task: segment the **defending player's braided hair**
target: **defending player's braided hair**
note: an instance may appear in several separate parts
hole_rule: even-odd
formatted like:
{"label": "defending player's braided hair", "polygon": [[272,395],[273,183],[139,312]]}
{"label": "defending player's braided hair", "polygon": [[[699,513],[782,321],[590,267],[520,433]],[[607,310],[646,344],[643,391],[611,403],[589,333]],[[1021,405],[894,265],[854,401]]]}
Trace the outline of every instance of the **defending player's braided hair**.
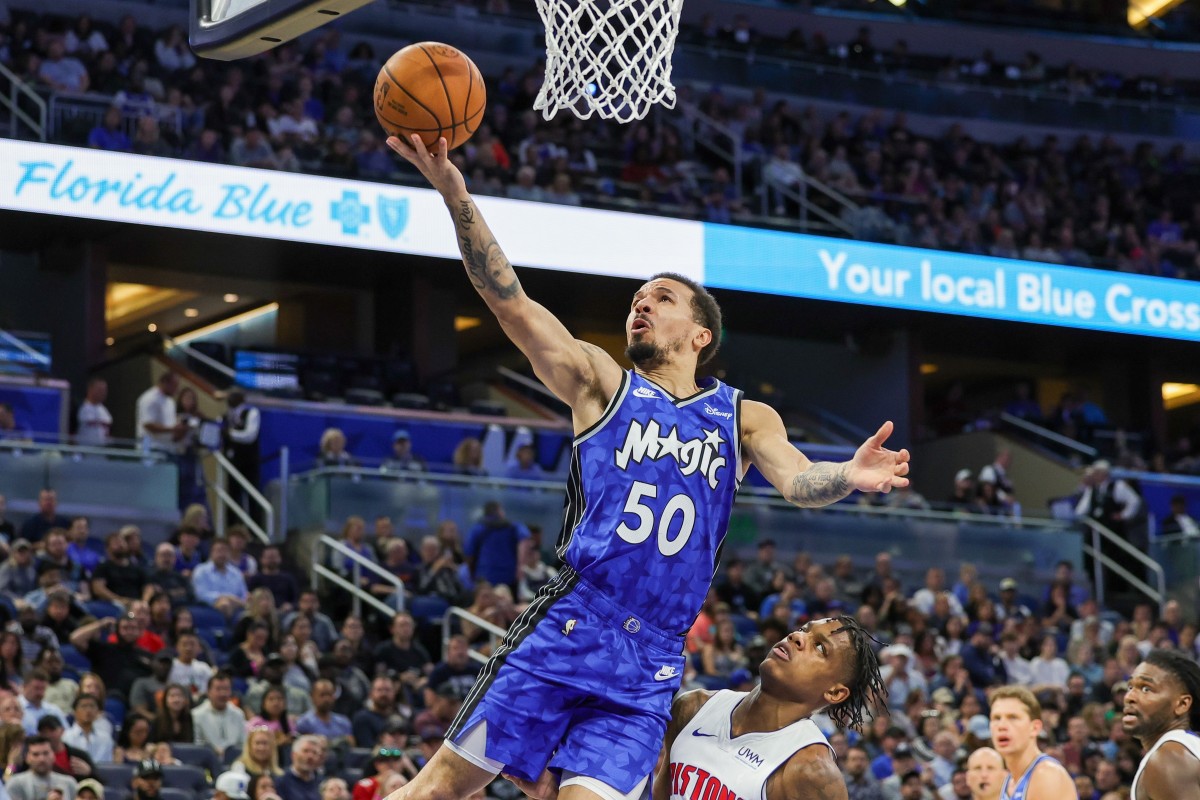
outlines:
{"label": "defending player's braided hair", "polygon": [[1200,730],[1200,665],[1177,651],[1157,649],[1152,651],[1145,657],[1144,662],[1159,668],[1175,677],[1184,689],[1184,693],[1192,696],[1192,703],[1189,710],[1189,729],[1195,731]]}
{"label": "defending player's braided hair", "polygon": [[852,616],[843,616],[838,619],[842,631],[849,635],[853,651],[850,676],[846,683],[850,692],[846,700],[828,708],[826,713],[832,722],[844,729],[851,728],[862,731],[869,720],[875,717],[877,709],[885,708],[888,692],[880,674],[878,659],[870,644],[879,642]]}

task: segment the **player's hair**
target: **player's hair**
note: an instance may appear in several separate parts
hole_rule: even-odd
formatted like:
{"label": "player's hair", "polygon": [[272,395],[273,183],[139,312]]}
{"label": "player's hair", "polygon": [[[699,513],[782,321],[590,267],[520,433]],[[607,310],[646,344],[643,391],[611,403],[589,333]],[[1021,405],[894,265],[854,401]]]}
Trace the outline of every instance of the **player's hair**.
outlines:
{"label": "player's hair", "polygon": [[1031,720],[1041,720],[1043,709],[1036,696],[1027,687],[1016,685],[1006,685],[998,688],[990,695],[989,704],[994,706],[996,701],[1002,699],[1013,699],[1025,706]]}
{"label": "player's hair", "polygon": [[1192,696],[1192,704],[1189,710],[1189,729],[1200,730],[1200,665],[1178,652],[1164,649],[1157,649],[1152,651],[1145,657],[1144,662],[1171,674],[1182,685],[1183,693]]}
{"label": "player's hair", "polygon": [[849,695],[844,701],[828,708],[825,712],[831,721],[842,728],[852,728],[862,731],[867,721],[874,718],[876,710],[886,707],[888,690],[880,675],[879,662],[871,643],[878,643],[866,629],[852,616],[843,616],[838,619],[842,631],[850,637],[852,649],[850,668],[852,672],[848,681]]}
{"label": "player's hair", "polygon": [[695,322],[708,329],[712,335],[711,342],[701,350],[698,357],[698,364],[702,365],[711,361],[719,349],[723,327],[721,310],[715,299],[710,295],[704,287],[692,279],[680,274],[671,272],[661,272],[652,276],[650,280],[666,279],[678,282],[688,287],[692,293],[691,304]]}

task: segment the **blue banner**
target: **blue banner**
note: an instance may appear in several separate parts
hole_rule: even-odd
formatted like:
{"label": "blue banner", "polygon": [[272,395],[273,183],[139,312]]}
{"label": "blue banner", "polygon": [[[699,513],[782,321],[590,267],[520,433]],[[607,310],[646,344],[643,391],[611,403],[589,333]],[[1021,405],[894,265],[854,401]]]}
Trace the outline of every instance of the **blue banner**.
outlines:
{"label": "blue banner", "polygon": [[705,280],[713,287],[886,307],[1200,341],[1200,285],[1187,281],[887,245],[873,244],[790,233],[708,224],[705,228]]}

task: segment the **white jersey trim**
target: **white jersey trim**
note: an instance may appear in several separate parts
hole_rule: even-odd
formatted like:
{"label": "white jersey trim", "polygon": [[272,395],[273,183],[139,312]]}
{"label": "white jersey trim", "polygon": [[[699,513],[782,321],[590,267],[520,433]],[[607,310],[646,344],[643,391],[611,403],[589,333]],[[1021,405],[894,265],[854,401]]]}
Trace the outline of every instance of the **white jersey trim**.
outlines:
{"label": "white jersey trim", "polygon": [[1190,732],[1181,730],[1172,730],[1162,736],[1145,755],[1139,764],[1131,785],[1130,799],[1136,800],[1137,796],[1136,792],[1139,780],[1145,767],[1149,762],[1152,756],[1165,744],[1172,742],[1178,743],[1187,749],[1195,758],[1200,759],[1200,737]]}

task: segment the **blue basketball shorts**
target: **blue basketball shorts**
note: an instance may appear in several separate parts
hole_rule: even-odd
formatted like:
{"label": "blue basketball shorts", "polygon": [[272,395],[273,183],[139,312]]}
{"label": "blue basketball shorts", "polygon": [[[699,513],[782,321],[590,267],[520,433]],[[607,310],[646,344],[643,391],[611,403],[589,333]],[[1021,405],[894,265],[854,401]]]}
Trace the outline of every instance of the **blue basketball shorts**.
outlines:
{"label": "blue basketball shorts", "polygon": [[511,627],[505,639],[484,668],[447,733],[447,739],[458,747],[480,723],[486,723],[486,758],[503,766],[503,772],[536,781],[547,767],[593,778],[622,793],[630,793],[655,767],[685,663],[682,637],[651,627],[587,584],[577,573],[567,568],[543,590]]}

